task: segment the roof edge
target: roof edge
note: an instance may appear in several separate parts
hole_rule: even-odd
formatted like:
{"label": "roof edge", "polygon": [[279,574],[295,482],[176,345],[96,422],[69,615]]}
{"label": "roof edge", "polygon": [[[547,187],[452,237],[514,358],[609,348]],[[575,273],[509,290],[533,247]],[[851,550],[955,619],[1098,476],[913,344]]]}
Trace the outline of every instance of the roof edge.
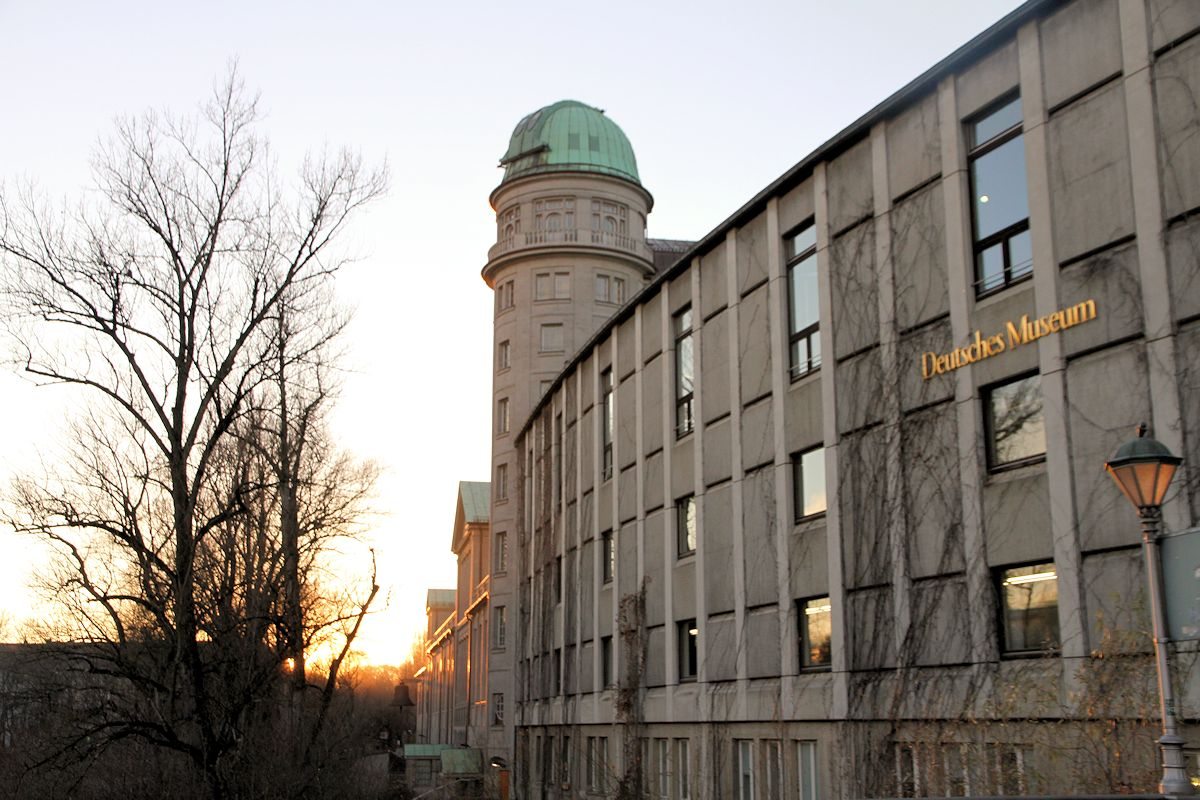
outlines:
{"label": "roof edge", "polygon": [[1024,22],[1067,4],[1071,0],[1027,0],[882,101],[818,147],[773,181],[700,239],[669,268],[661,272],[604,323],[563,366],[548,389],[544,392],[515,433],[517,437],[523,436],[562,382],[564,375],[575,369],[616,326],[628,319],[644,299],[657,293],[661,285],[677,276],[694,258],[704,255],[724,240],[729,231],[740,226],[763,209],[770,198],[792,188],[809,175],[816,164],[831,159],[856,143],[881,118],[904,107],[918,94],[967,62],[976,60],[1002,39],[1006,39]]}

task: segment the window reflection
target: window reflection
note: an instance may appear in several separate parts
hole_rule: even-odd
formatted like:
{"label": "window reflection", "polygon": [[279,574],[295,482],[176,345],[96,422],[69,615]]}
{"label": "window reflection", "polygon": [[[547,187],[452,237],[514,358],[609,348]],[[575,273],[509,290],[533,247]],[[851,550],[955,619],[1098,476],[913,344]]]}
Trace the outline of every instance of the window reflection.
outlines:
{"label": "window reflection", "polygon": [[1045,452],[1045,439],[1043,405],[1039,376],[1035,375],[992,388],[988,393],[989,460],[992,468],[1022,463],[1043,456]]}

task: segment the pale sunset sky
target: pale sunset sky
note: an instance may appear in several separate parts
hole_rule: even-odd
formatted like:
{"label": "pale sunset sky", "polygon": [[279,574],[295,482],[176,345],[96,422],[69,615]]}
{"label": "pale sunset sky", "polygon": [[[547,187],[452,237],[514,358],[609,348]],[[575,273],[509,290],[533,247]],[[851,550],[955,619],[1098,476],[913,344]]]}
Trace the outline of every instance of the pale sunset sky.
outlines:
{"label": "pale sunset sky", "polygon": [[[355,221],[342,245],[357,258],[338,278],[339,300],[356,311],[347,337],[344,388],[331,425],[340,445],[383,466],[371,529],[386,602],[367,624],[359,645],[371,662],[398,663],[423,626],[426,589],[455,586],[455,562],[449,548],[458,480],[488,480],[492,297],[479,275],[496,230],[488,195],[502,177],[497,163],[519,118],[559,99],[575,99],[604,109],[632,141],[643,183],[656,199],[648,233],[657,238],[699,239],[785,170],[909,81],[1019,5],[1018,0],[823,0],[564,3],[260,2],[162,3],[0,0],[0,108],[0,181],[34,180],[51,199],[74,198],[90,188],[89,157],[115,117],[152,108],[192,113],[235,58],[247,87],[261,93],[262,126],[283,174],[294,174],[306,150],[346,145],[391,168],[391,192]],[[54,461],[64,444],[64,419],[81,400],[62,389],[35,388],[22,376],[4,370],[0,375],[0,483]],[[16,623],[41,613],[27,586],[43,555],[35,541],[0,528],[0,616]]]}

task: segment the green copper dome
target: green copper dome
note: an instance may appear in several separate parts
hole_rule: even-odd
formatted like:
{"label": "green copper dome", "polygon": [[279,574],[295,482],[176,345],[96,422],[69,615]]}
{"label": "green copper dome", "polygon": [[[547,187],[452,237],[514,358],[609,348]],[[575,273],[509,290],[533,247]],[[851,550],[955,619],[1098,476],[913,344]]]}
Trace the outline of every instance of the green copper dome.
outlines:
{"label": "green copper dome", "polygon": [[499,163],[506,169],[502,183],[531,174],[562,171],[575,171],[605,174],[640,183],[633,149],[622,130],[599,109],[571,100],[564,100],[545,107],[523,118],[514,129],[508,149]]}

